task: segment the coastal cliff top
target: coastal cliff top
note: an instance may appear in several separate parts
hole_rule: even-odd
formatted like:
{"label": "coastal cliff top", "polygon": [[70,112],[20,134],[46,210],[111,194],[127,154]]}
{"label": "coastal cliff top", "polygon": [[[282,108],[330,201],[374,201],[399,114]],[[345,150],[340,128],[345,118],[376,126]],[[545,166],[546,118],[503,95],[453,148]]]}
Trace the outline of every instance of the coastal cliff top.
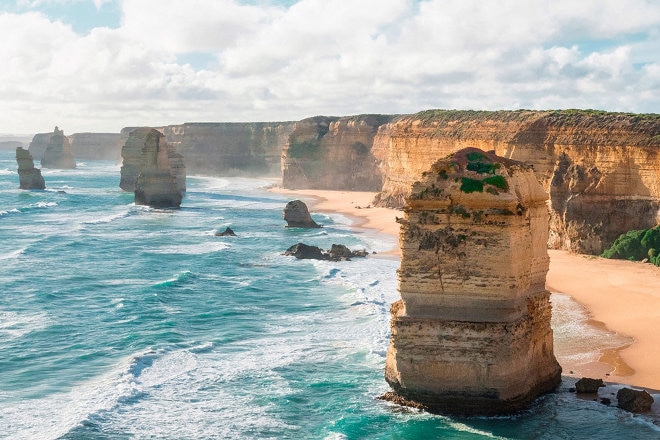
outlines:
{"label": "coastal cliff top", "polygon": [[[548,143],[572,143],[577,136],[586,144],[601,145],[660,146],[660,114],[643,114],[610,112],[595,110],[586,110],[571,109],[567,110],[525,110],[505,111],[445,110],[428,110],[396,118],[386,127],[398,136],[419,135],[420,130],[432,136],[448,136],[456,138],[476,138],[493,139],[512,143],[534,141]],[[415,132],[410,131],[408,127],[416,127]]]}

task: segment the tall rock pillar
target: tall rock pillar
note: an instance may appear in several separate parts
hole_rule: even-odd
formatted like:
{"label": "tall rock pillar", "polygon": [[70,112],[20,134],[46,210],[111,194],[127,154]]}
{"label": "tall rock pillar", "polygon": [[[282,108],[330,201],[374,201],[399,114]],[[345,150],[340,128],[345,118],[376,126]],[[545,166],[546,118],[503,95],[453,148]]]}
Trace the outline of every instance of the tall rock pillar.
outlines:
{"label": "tall rock pillar", "polygon": [[16,158],[18,166],[17,172],[19,176],[19,189],[30,189],[28,190],[36,189],[41,190],[45,189],[45,182],[40,170],[34,167],[34,163],[32,155],[26,150],[21,147],[16,147]]}
{"label": "tall rock pillar", "polygon": [[406,199],[405,216],[401,221],[400,244],[402,255],[399,276],[400,300],[392,305],[391,340],[387,355],[385,375],[394,392],[390,397],[421,405],[431,411],[461,414],[498,414],[520,409],[540,394],[551,390],[560,383],[561,368],[553,355],[553,335],[550,325],[551,307],[545,281],[549,265],[547,250],[548,228],[547,195],[528,165],[468,147],[438,161],[413,185],[412,194]]}
{"label": "tall rock pillar", "polygon": [[167,143],[163,134],[154,128],[144,127],[132,130],[122,149],[123,164],[121,168],[120,187],[127,191],[134,191],[136,204],[158,207],[179,207],[186,190],[186,169],[183,156],[177,153],[172,146]]}
{"label": "tall rock pillar", "polygon": [[49,141],[41,159],[41,164],[42,168],[68,169],[72,169],[76,168],[76,163],[71,148],[69,139],[64,134],[63,130],[61,130],[56,126],[49,139]]}

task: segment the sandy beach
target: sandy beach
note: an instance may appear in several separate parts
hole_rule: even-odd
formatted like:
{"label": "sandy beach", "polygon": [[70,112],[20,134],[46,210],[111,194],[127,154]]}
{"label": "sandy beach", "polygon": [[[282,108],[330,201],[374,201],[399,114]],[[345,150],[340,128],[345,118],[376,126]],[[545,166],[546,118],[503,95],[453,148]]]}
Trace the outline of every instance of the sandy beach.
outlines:
{"label": "sandy beach", "polygon": [[[614,332],[627,338],[630,342],[615,348],[591,347],[601,354],[587,364],[562,363],[564,374],[579,377],[586,376],[656,390],[660,389],[660,291],[657,287],[660,282],[660,268],[648,264],[618,260],[611,260],[590,256],[572,254],[565,251],[550,250],[550,269],[547,276],[547,288],[552,292],[568,294],[587,311],[590,325],[605,332]],[[399,226],[395,218],[404,216],[401,211],[385,208],[370,207],[376,193],[366,192],[312,190],[286,190],[279,188],[271,188],[276,192],[300,199],[307,203],[311,211],[340,213],[354,220],[353,227],[372,229],[398,237]],[[399,256],[398,247],[388,253]]]}

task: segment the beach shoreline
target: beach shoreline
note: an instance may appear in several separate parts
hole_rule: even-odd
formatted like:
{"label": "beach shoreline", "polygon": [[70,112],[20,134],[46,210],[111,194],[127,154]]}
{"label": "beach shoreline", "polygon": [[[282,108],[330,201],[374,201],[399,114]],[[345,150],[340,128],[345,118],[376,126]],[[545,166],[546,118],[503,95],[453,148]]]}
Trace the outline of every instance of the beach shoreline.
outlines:
{"label": "beach shoreline", "polygon": [[[550,267],[546,280],[546,287],[551,292],[569,295],[575,302],[577,307],[583,307],[588,318],[586,323],[604,334],[612,333],[619,335],[626,341],[615,347],[605,345],[592,347],[596,356],[586,362],[574,363],[565,361],[561,363],[564,376],[601,378],[607,382],[613,382],[653,390],[660,390],[660,348],[657,343],[656,329],[660,327],[660,292],[655,293],[654,288],[660,281],[660,269],[652,265],[619,260],[610,260],[592,256],[573,254],[566,251],[549,250]],[[396,217],[403,217],[403,212],[399,210],[370,206],[376,193],[326,190],[289,190],[273,185],[269,191],[299,199],[308,204],[311,211],[342,214],[354,221],[351,227],[357,230],[374,230],[394,237],[398,240],[394,248],[383,254],[400,259],[398,243],[399,225],[396,221]]]}

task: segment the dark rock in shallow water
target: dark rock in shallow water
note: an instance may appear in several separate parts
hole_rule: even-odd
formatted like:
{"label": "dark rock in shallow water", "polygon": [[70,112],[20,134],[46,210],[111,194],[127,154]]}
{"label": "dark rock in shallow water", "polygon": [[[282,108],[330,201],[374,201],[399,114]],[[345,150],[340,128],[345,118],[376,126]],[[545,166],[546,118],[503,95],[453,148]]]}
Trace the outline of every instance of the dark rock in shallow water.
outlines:
{"label": "dark rock in shallow water", "polygon": [[352,251],[344,245],[332,244],[330,251],[326,252],[322,249],[316,246],[310,246],[303,243],[297,243],[285,251],[284,255],[293,256],[299,259],[311,259],[337,261],[345,260],[349,260],[353,257],[365,257],[369,254],[366,250],[356,251]]}
{"label": "dark rock in shallow water", "polygon": [[19,177],[19,189],[29,189],[27,190],[38,189],[42,190],[45,189],[45,182],[39,169],[35,168],[33,158],[29,152],[21,147],[17,147],[16,150],[16,158],[18,166],[17,170]]}
{"label": "dark rock in shallow water", "polygon": [[236,236],[235,232],[229,227],[228,227],[222,232],[217,232],[216,231],[215,236]]}
{"label": "dark rock in shallow water", "polygon": [[644,390],[635,390],[628,388],[622,388],[617,393],[618,407],[625,410],[636,413],[641,412],[646,412],[650,410],[654,402],[653,398],[649,393]]}
{"label": "dark rock in shallow water", "polygon": [[592,394],[597,393],[600,387],[606,387],[602,379],[595,379],[583,377],[576,382],[575,386],[577,394]]}
{"label": "dark rock in shallow water", "polygon": [[322,227],[312,219],[307,207],[305,203],[300,200],[295,200],[287,203],[287,204],[283,211],[283,218],[287,223],[287,227],[316,228]]}
{"label": "dark rock in shallow water", "polygon": [[310,246],[303,243],[297,243],[289,248],[285,251],[284,255],[297,257],[295,258],[300,259],[312,259],[325,260],[324,252],[321,248],[314,246]]}

